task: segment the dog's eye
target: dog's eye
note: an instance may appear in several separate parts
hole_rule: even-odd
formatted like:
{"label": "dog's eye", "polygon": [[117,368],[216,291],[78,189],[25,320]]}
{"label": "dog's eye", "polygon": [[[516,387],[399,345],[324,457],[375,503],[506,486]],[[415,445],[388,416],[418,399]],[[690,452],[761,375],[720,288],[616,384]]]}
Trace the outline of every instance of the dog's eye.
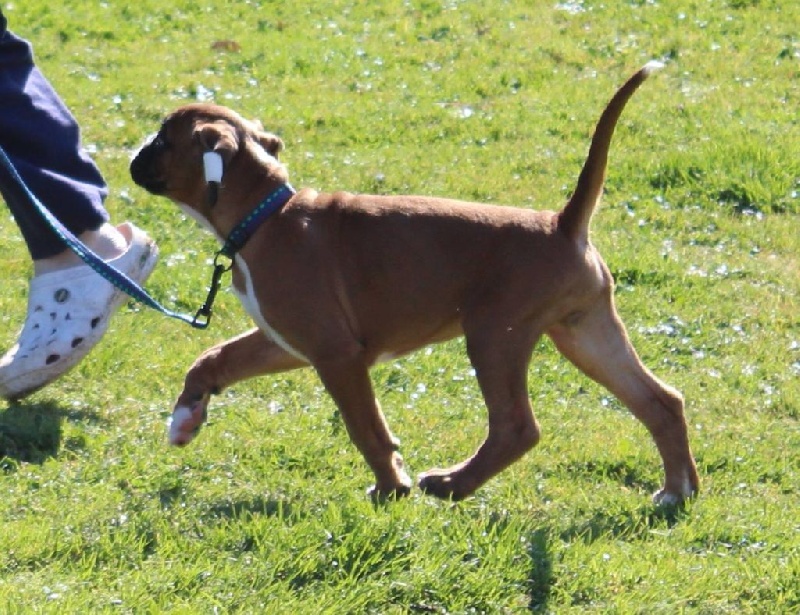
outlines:
{"label": "dog's eye", "polygon": [[165,138],[164,138],[163,131],[161,131],[151,134],[145,142],[148,147],[159,150],[169,149],[169,144]]}

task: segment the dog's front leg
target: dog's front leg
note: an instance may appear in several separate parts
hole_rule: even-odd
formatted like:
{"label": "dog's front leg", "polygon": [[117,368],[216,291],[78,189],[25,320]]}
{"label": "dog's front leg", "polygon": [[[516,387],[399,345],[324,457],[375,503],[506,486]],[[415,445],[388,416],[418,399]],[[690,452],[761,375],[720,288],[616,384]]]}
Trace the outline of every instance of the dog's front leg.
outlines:
{"label": "dog's front leg", "polygon": [[212,394],[216,394],[232,384],[262,374],[279,372],[306,366],[307,364],[288,353],[269,339],[257,328],[208,349],[196,360],[187,373],[183,390],[175,405],[169,429],[169,443],[180,446],[186,445],[195,437],[207,415],[207,406]]}
{"label": "dog's front leg", "polygon": [[357,354],[352,357],[337,356],[336,358],[314,362],[314,366],[328,391],[338,406],[351,439],[368,462],[376,477],[376,484],[368,491],[374,500],[379,501],[389,498],[405,496],[410,493],[412,482],[405,470],[403,459],[397,451],[400,442],[391,434],[384,416],[374,394],[367,366]]}

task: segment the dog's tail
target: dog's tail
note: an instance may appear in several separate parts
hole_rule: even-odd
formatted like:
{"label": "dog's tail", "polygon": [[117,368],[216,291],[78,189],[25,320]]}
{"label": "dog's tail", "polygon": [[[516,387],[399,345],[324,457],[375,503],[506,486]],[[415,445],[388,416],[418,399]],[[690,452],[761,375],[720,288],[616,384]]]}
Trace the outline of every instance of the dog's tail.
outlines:
{"label": "dog's tail", "polygon": [[581,239],[586,240],[588,236],[588,229],[592,214],[601,197],[605,176],[609,148],[616,124],[628,100],[649,75],[665,65],[657,61],[651,61],[634,74],[615,94],[603,112],[597,124],[588,155],[578,179],[575,191],[559,215],[558,228],[570,237],[576,240]]}

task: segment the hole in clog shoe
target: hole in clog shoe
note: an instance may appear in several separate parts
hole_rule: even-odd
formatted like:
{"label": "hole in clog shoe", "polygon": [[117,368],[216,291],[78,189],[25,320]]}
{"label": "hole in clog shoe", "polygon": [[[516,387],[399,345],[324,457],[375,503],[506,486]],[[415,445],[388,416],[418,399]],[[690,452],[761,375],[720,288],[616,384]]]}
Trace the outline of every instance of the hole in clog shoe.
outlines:
{"label": "hole in clog shoe", "polygon": [[57,303],[62,304],[66,302],[70,298],[70,294],[69,290],[63,288],[57,290],[54,294],[54,299]]}
{"label": "hole in clog shoe", "polygon": [[71,346],[73,348],[75,348],[82,343],[84,338],[80,337],[79,337],[72,339]]}
{"label": "hole in clog shoe", "polygon": [[90,323],[91,328],[94,329],[98,325],[101,320],[102,317],[98,316],[98,317],[93,318]]}
{"label": "hole in clog shoe", "polygon": [[59,360],[60,359],[60,355],[56,354],[50,354],[46,359],[46,365],[50,365]]}

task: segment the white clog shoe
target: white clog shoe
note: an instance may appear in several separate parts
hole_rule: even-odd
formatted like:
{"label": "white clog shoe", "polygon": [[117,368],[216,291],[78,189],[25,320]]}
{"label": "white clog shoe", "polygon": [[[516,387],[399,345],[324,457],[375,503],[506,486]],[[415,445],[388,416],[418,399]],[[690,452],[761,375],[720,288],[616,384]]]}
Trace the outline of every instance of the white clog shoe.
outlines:
{"label": "white clog shoe", "polygon": [[[86,264],[59,271],[38,275],[31,280],[26,321],[19,335],[17,343],[0,359],[0,396],[7,399],[19,399],[32,393],[60,377],[79,362],[100,340],[107,329],[111,316],[127,300],[127,295],[117,289]],[[138,283],[143,283],[153,270],[158,258],[158,247],[143,231],[129,223],[124,223],[117,228],[129,242],[125,253],[108,262]]]}

